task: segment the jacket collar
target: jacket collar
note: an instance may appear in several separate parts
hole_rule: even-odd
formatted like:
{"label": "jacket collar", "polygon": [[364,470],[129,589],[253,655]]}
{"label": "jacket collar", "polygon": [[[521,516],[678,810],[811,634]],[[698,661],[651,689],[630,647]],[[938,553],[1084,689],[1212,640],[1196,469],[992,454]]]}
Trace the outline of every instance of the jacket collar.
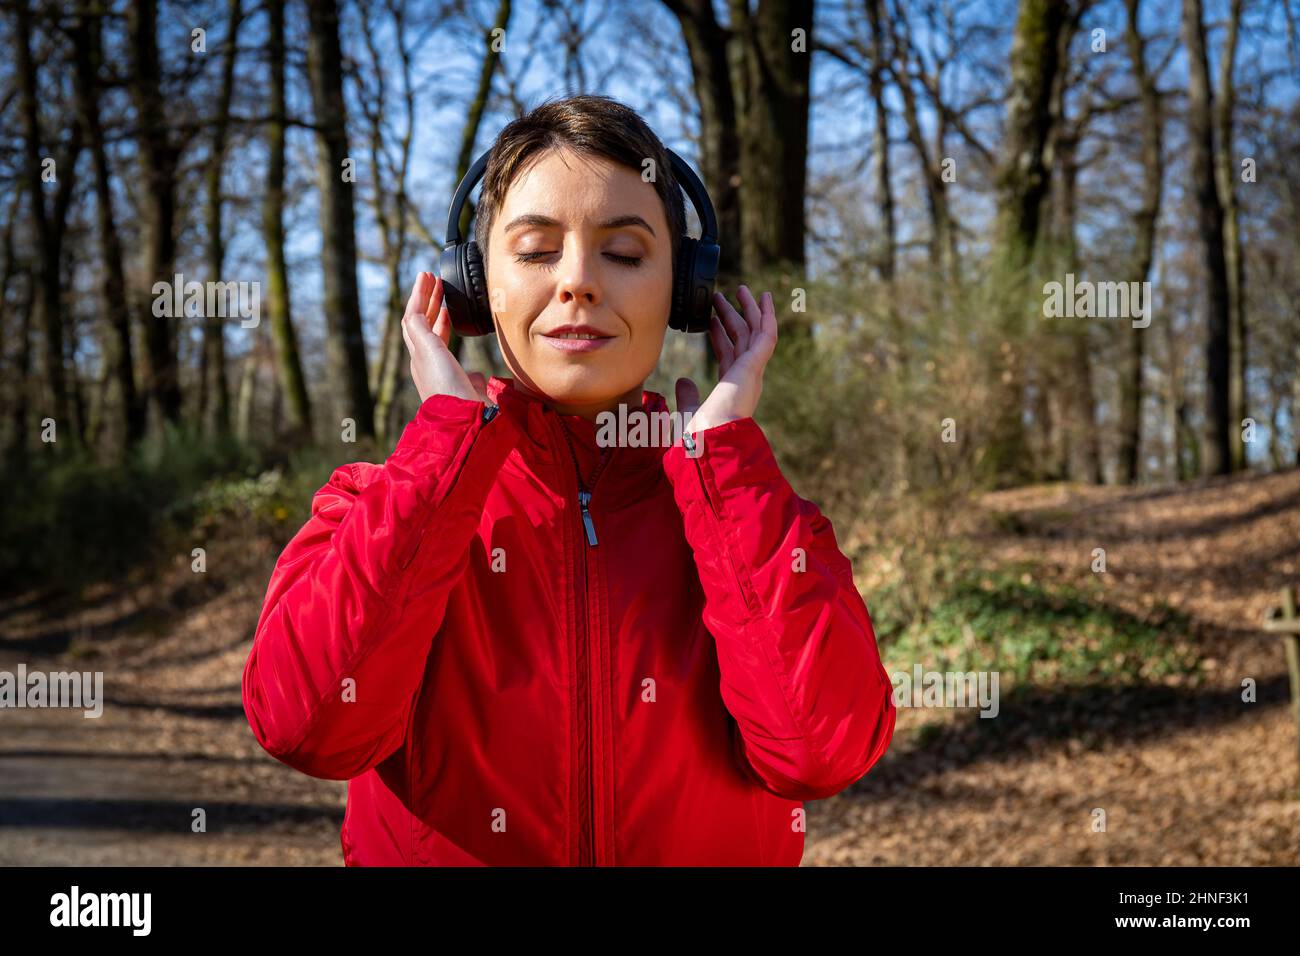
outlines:
{"label": "jacket collar", "polygon": [[[609,485],[644,482],[650,472],[659,472],[667,449],[661,445],[603,447],[597,443],[597,425],[577,415],[559,413],[544,399],[518,387],[513,378],[492,375],[486,388],[489,399],[500,407],[502,414],[511,416],[520,426],[525,439],[520,452],[529,458],[557,463],[560,467],[572,470],[575,456],[584,478],[590,476],[598,463],[602,452],[608,453],[595,490],[601,492]],[[670,411],[661,393],[643,388],[640,409],[650,414]]]}

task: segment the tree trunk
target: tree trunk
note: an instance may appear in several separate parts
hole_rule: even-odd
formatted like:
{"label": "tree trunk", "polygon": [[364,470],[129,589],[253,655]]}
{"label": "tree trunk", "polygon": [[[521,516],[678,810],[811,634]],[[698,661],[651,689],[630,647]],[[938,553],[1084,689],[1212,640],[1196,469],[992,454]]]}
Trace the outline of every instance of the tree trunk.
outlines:
{"label": "tree trunk", "polygon": [[[890,22],[895,77],[902,101],[908,141],[912,146],[921,169],[921,175],[931,227],[928,247],[934,287],[942,293],[955,268],[955,243],[953,220],[941,168],[942,157],[932,152],[925,139],[911,74],[913,60],[909,24],[901,10],[895,20]],[[936,308],[942,308],[948,297],[939,294],[935,301]],[[943,125],[940,119],[935,125]]]}
{"label": "tree trunk", "polygon": [[106,443],[110,457],[121,462],[129,448],[140,440],[144,433],[144,410],[136,386],[130,316],[121,242],[113,210],[111,174],[99,112],[99,71],[102,60],[102,26],[97,16],[83,14],[78,20],[72,34],[76,51],[76,84],[80,120],[90,147],[96,191],[96,223],[103,266],[101,289],[104,328],[103,341],[106,389],[102,396],[101,427],[108,436]]}
{"label": "tree trunk", "polygon": [[[1070,473],[1072,480],[1099,485],[1102,475],[1088,320],[1075,319],[1067,334],[1069,347],[1068,364],[1071,380],[1068,395],[1072,409],[1070,449]],[[1075,238],[1077,163],[1077,130],[1069,130],[1056,138],[1056,161],[1060,166],[1063,252],[1065,271],[1076,272],[1078,264]]]}
{"label": "tree trunk", "polygon": [[1169,444],[1167,460],[1168,480],[1183,481],[1189,474],[1185,466],[1186,452],[1190,452],[1191,445],[1189,432],[1186,426],[1186,400],[1183,393],[1182,365],[1184,356],[1180,353],[1177,337],[1171,323],[1161,323],[1165,348],[1166,365],[1162,398],[1165,424]]}
{"label": "tree trunk", "polygon": [[[1160,207],[1163,175],[1163,108],[1155,82],[1145,65],[1146,44],[1138,29],[1140,0],[1126,0],[1128,28],[1126,36],[1133,74],[1139,91],[1142,171],[1141,204],[1135,220],[1136,236],[1131,281],[1147,282],[1153,260]],[[1127,346],[1120,371],[1118,479],[1126,484],[1136,483],[1139,477],[1142,428],[1143,366],[1146,329],[1133,328],[1130,322],[1127,333]]]}
{"label": "tree trunk", "polygon": [[20,0],[14,5],[15,15],[19,104],[24,130],[23,151],[23,178],[29,197],[38,255],[37,294],[44,340],[44,375],[50,401],[41,417],[52,416],[68,439],[75,442],[76,432],[71,419],[70,395],[64,357],[65,353],[61,269],[64,224],[75,181],[75,167],[80,149],[80,127],[73,124],[71,146],[66,155],[57,157],[54,168],[58,183],[53,212],[47,211],[44,196],[42,139],[37,102],[42,93],[38,88],[37,66],[32,57],[32,22],[27,0]]}
{"label": "tree trunk", "polygon": [[[222,185],[237,53],[237,33],[243,17],[241,0],[228,0],[228,22],[222,68],[222,78],[206,175],[207,258],[210,282],[221,282],[224,269],[223,206]],[[224,434],[230,431],[230,398],[226,375],[224,316],[209,313],[205,319],[200,367],[200,388],[199,409],[204,428],[211,434]]]}
{"label": "tree trunk", "polygon": [[[732,87],[733,61],[738,63],[743,54],[740,36],[717,23],[711,0],[664,0],[665,6],[677,17],[692,67],[694,87],[700,110],[700,174],[715,208],[721,244],[717,283],[719,289],[726,290],[734,286],[742,274],[740,238],[742,229],[740,202],[741,179],[736,106],[737,91]],[[701,344],[705,379],[717,378],[717,358],[705,335]]]}
{"label": "tree trunk", "polygon": [[[252,332],[249,350],[242,364],[235,408],[235,433],[242,442],[249,442],[252,438],[253,421],[256,396],[257,374],[261,361],[267,335],[266,329],[259,324]],[[270,0],[270,4],[275,4],[277,0]]]}
{"label": "tree trunk", "polygon": [[[311,409],[292,319],[283,225],[286,122],[284,0],[267,0],[269,69],[268,102],[270,120],[267,125],[267,178],[262,205],[262,226],[267,264],[267,307],[278,387],[285,395],[285,408],[293,440],[304,441],[311,437]],[[251,425],[251,407],[254,383],[248,380],[248,367],[241,379],[238,416],[242,433],[245,437]]]}
{"label": "tree trunk", "polygon": [[736,134],[736,96],[732,86],[730,58],[739,54],[739,38],[716,20],[712,3],[707,0],[665,0],[665,6],[677,17],[691,64],[695,91],[700,110],[700,174],[714,204],[720,232],[723,237],[719,276],[733,278],[741,274],[739,242],[725,240],[739,237],[741,232],[739,143]]}
{"label": "tree trunk", "polygon": [[32,318],[37,292],[29,275],[19,309],[18,349],[14,379],[14,398],[11,414],[12,430],[9,461],[21,469],[28,461],[29,410],[30,406]]}
{"label": "tree trunk", "polygon": [[1043,159],[1052,129],[1052,96],[1058,72],[1062,69],[1060,40],[1068,19],[1066,6],[1056,0],[1021,0],[1011,50],[1011,79],[1008,94],[1002,157],[996,178],[997,198],[995,241],[999,263],[1001,331],[1013,345],[1011,351],[998,359],[991,372],[1005,383],[996,410],[986,467],[995,475],[1012,480],[1026,476],[1027,447],[1022,416],[1024,401],[1024,360],[1014,345],[1021,337],[1028,305],[1026,275],[1038,242],[1041,210],[1050,186],[1050,168]]}
{"label": "tree trunk", "polygon": [[[1058,36],[1058,59],[1062,66],[1054,75],[1050,104],[1050,128],[1044,152],[1044,164],[1053,171],[1056,201],[1050,227],[1053,232],[1050,261],[1059,264],[1061,273],[1078,273],[1076,229],[1077,215],[1078,147],[1086,117],[1086,106],[1080,116],[1071,121],[1066,112],[1066,98],[1069,86],[1068,53],[1078,22],[1070,17]],[[1067,350],[1064,356],[1066,390],[1065,399],[1070,411],[1068,418],[1068,474],[1073,481],[1096,484],[1102,480],[1089,321],[1077,319],[1066,328],[1063,336]],[[1043,200],[1050,209],[1053,192],[1049,189]],[[1030,361],[1041,362],[1041,355],[1033,355]]]}
{"label": "tree trunk", "polygon": [[322,237],[323,308],[327,330],[327,353],[339,418],[354,420],[357,438],[374,437],[373,403],[370,391],[358,293],[355,217],[351,176],[345,180],[345,164],[349,155],[337,0],[316,0],[308,4],[309,20],[308,64],[312,99],[317,130],[318,176],[320,195],[320,229]]}
{"label": "tree trunk", "polygon": [[1029,264],[1038,236],[1041,205],[1050,185],[1050,169],[1043,161],[1052,123],[1051,98],[1056,76],[1062,66],[1060,37],[1067,24],[1067,7],[1057,0],[1021,0],[1011,52],[1011,83],[1007,102],[1003,159],[996,178],[998,191],[997,234],[1001,249],[1013,270]]}
{"label": "tree trunk", "polygon": [[1215,178],[1211,91],[1200,0],[1183,0],[1182,10],[1184,41],[1189,67],[1188,127],[1189,141],[1189,162],[1198,234],[1203,255],[1202,262],[1208,282],[1206,335],[1205,342],[1206,384],[1203,430],[1200,452],[1201,473],[1205,475],[1226,474],[1232,469],[1230,406],[1230,357],[1228,285],[1223,236],[1223,213]]}
{"label": "tree trunk", "polygon": [[[1239,225],[1239,208],[1236,195],[1237,168],[1232,151],[1235,101],[1234,73],[1242,0],[1232,0],[1224,45],[1220,55],[1218,93],[1215,103],[1216,168],[1217,184],[1223,205],[1224,225],[1224,250],[1229,308],[1229,349],[1230,353],[1229,400],[1231,429],[1236,430],[1249,412],[1248,404],[1244,274],[1244,264]],[[1244,441],[1232,441],[1232,470],[1241,470],[1246,464]]]}
{"label": "tree trunk", "polygon": [[147,304],[143,313],[148,374],[147,391],[153,427],[179,421],[182,413],[177,344],[181,316],[154,316],[152,288],[155,282],[172,283],[175,271],[175,191],[179,155],[168,130],[161,86],[161,68],[157,44],[157,0],[133,0],[128,13],[134,71],[131,89],[137,112],[138,159],[142,176],[142,229],[144,240],[144,281],[147,294],[141,298]]}
{"label": "tree trunk", "polygon": [[[791,286],[801,283],[805,262],[805,198],[813,3],[790,0],[766,0],[752,13],[746,0],[729,0],[731,23],[737,41],[732,51],[732,80],[739,144],[741,233],[740,238],[741,271],[748,275],[770,271],[786,274]],[[801,30],[805,49],[794,49],[797,29]],[[798,334],[806,333],[808,326],[801,322],[790,327]]]}
{"label": "tree trunk", "polygon": [[3,274],[0,280],[0,307],[6,320],[9,310],[9,291],[14,278],[23,273],[28,278],[21,284],[22,296],[15,311],[19,317],[18,329],[10,331],[6,321],[0,325],[0,334],[8,338],[11,334],[17,343],[13,372],[4,374],[4,389],[0,397],[10,409],[10,431],[4,451],[4,461],[17,465],[22,459],[26,441],[26,408],[28,380],[31,298],[30,272],[22,267],[15,254],[14,237],[20,212],[22,186],[21,181],[16,187],[9,202],[3,242]]}
{"label": "tree trunk", "polygon": [[884,76],[888,60],[886,54],[881,0],[866,0],[867,11],[871,34],[869,85],[876,120],[873,135],[873,148],[877,156],[876,173],[877,198],[883,234],[878,259],[878,270],[880,277],[891,289],[896,269],[896,233],[895,206],[892,188],[888,120],[888,113],[884,92],[885,87]]}

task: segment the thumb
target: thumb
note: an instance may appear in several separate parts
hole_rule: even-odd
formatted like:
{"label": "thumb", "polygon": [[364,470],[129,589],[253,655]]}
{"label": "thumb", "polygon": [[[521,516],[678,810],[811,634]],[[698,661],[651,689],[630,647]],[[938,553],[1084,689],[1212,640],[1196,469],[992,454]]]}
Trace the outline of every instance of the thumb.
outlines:
{"label": "thumb", "polygon": [[684,417],[693,416],[700,406],[700,397],[698,388],[691,378],[683,377],[676,380],[675,387],[677,410],[678,414]]}
{"label": "thumb", "polygon": [[467,373],[470,381],[476,391],[486,400],[487,396],[487,382],[483,373],[478,371],[474,371]]}

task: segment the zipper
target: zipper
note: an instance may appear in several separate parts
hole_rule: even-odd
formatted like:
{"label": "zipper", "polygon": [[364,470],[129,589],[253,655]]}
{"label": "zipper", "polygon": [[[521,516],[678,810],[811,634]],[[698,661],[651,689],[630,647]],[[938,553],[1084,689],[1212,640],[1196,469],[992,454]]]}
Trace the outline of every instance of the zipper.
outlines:
{"label": "zipper", "polygon": [[[582,636],[578,643],[578,669],[579,712],[585,719],[585,732],[582,736],[586,743],[587,759],[583,764],[586,778],[580,787],[586,794],[585,812],[581,800],[579,805],[580,833],[578,866],[597,866],[594,777],[595,742],[592,730],[596,719],[591,677],[593,653],[592,649],[590,619],[586,609],[589,602],[589,551],[584,550],[581,558],[582,570]],[[593,488],[610,456],[608,448],[603,451],[590,479],[591,488],[582,480],[581,469],[567,427],[557,414],[556,420],[572,457],[577,488],[577,498],[588,548],[595,547],[598,543],[594,525],[589,508]]]}
{"label": "zipper", "polygon": [[[559,424],[572,458],[578,486],[577,498],[588,545],[593,547],[599,545],[589,508],[592,492],[583,482],[579,463],[566,425],[557,417]],[[609,457],[609,449],[603,449],[599,460],[592,474],[591,483],[593,488]]]}

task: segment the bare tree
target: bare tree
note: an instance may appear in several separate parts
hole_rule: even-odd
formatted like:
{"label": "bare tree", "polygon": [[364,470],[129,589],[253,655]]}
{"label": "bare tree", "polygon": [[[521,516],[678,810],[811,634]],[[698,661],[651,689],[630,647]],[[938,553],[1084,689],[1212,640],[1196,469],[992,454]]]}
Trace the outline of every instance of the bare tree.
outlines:
{"label": "bare tree", "polygon": [[309,22],[308,68],[317,135],[317,165],[322,243],[323,307],[328,333],[326,348],[339,415],[355,422],[357,436],[374,437],[373,402],[370,392],[358,293],[355,217],[349,148],[338,6],[336,0],[315,0],[308,4]]}
{"label": "bare tree", "polygon": [[[224,269],[225,254],[222,182],[226,158],[236,60],[238,52],[237,35],[243,17],[242,0],[227,0],[227,30],[223,54],[221,82],[212,128],[210,152],[206,173],[207,258],[210,281],[219,283]],[[199,398],[199,413],[209,431],[223,433],[230,431],[230,396],[226,377],[225,342],[223,317],[214,312],[206,315],[203,331],[203,347],[200,355]]]}
{"label": "bare tree", "polygon": [[[1069,60],[1071,44],[1077,32],[1082,9],[1077,9],[1066,21],[1058,36],[1058,58],[1061,65],[1053,80],[1050,104],[1051,121],[1043,161],[1053,172],[1051,184],[1057,194],[1054,253],[1065,272],[1073,273],[1078,269],[1077,218],[1077,186],[1081,167],[1080,144],[1095,113],[1091,87],[1082,90],[1076,116],[1068,116],[1066,103],[1073,76]],[[1077,481],[1100,484],[1102,474],[1098,428],[1096,420],[1096,397],[1089,327],[1087,323],[1075,323],[1065,335],[1068,353],[1065,357],[1066,381],[1065,398],[1070,410],[1064,448],[1067,453],[1070,476]]]}
{"label": "bare tree", "polygon": [[[134,68],[131,90],[136,107],[138,159],[143,186],[141,194],[145,289],[152,289],[154,282],[173,282],[176,253],[175,229],[177,173],[180,152],[167,123],[162,87],[162,72],[157,42],[157,0],[132,0],[128,14]],[[146,332],[145,339],[148,376],[146,386],[153,426],[179,421],[182,413],[177,344],[180,316],[155,315],[151,306],[142,312]],[[142,302],[151,303],[151,296],[141,296]]]}
{"label": "bare tree", "polygon": [[[1146,43],[1138,25],[1140,0],[1126,0],[1127,26],[1126,40],[1140,105],[1140,152],[1142,168],[1140,203],[1135,219],[1135,238],[1130,281],[1145,282],[1151,270],[1156,241],[1164,172],[1163,141],[1163,108],[1155,77],[1146,67]],[[1127,346],[1120,371],[1118,476],[1121,481],[1132,484],[1139,478],[1142,418],[1144,345],[1146,330],[1129,327]]]}
{"label": "bare tree", "polygon": [[1055,0],[1021,0],[1011,52],[1011,84],[1008,93],[1001,167],[998,173],[998,241],[1013,268],[1025,266],[1031,258],[1038,237],[1040,210],[1050,184],[1050,169],[1043,160],[1052,122],[1051,99],[1056,75],[1061,68],[1061,37],[1069,15],[1065,4]]}
{"label": "bare tree", "polygon": [[[889,20],[892,71],[901,96],[908,140],[920,165],[930,223],[929,257],[937,288],[942,288],[955,276],[957,268],[956,228],[943,174],[943,166],[949,113],[942,107],[937,80],[927,81],[925,69],[912,43],[912,30],[905,11],[900,5]],[[937,103],[934,144],[927,143],[922,127],[917,88],[933,90],[932,99]]]}
{"label": "bare tree", "polygon": [[[1057,74],[1061,67],[1061,36],[1066,28],[1068,9],[1058,0],[1021,0],[1011,50],[1010,76],[1000,165],[996,176],[997,198],[995,241],[1006,286],[1001,306],[1003,330],[1018,334],[1024,312],[1024,274],[1035,253],[1039,236],[1041,210],[1050,185],[1050,168],[1044,160],[1052,125],[1052,97]],[[1025,475],[1028,457],[1022,413],[1025,383],[1024,365],[1013,351],[998,360],[1006,365],[1000,373],[1006,386],[997,409],[987,466],[993,474],[1008,476]]]}
{"label": "bare tree", "polygon": [[[24,185],[29,198],[38,256],[37,298],[44,340],[44,373],[50,396],[50,414],[73,442],[79,437],[70,417],[71,410],[66,363],[61,269],[66,220],[76,181],[76,163],[82,147],[80,124],[73,123],[67,146],[50,155],[39,117],[38,65],[33,53],[33,23],[27,0],[19,0],[14,4],[20,110],[24,129],[23,156]],[[46,170],[52,172],[58,184],[51,209],[47,208],[43,184]]]}
{"label": "bare tree", "polygon": [[136,386],[129,308],[121,242],[113,209],[111,173],[100,111],[100,68],[103,61],[102,42],[102,17],[83,9],[79,14],[71,31],[75,49],[76,81],[79,118],[90,148],[96,193],[96,222],[102,261],[101,292],[104,327],[105,370],[110,386],[103,405],[116,417],[108,430],[110,453],[119,460],[144,434],[144,409]]}
{"label": "bare tree", "polygon": [[766,0],[751,11],[746,0],[728,0],[732,35],[728,51],[737,122],[735,131],[739,141],[739,175],[744,186],[740,194],[740,251],[742,272],[750,274],[773,268],[801,272],[804,266],[806,229],[804,203],[806,188],[813,3],[790,0]]}
{"label": "bare tree", "polygon": [[1213,109],[1201,1],[1183,0],[1182,13],[1184,44],[1187,53],[1189,70],[1188,107],[1189,162],[1198,239],[1202,248],[1204,273],[1208,283],[1205,349],[1206,383],[1201,460],[1201,473],[1209,475],[1228,473],[1232,468],[1230,390],[1229,294],[1224,248],[1223,211],[1215,179]]}
{"label": "bare tree", "polygon": [[875,123],[873,131],[873,151],[876,156],[876,179],[877,197],[883,233],[880,249],[878,270],[882,280],[892,287],[896,269],[896,221],[892,179],[889,131],[889,112],[885,98],[885,87],[889,61],[882,0],[865,0],[870,31],[870,61],[868,78],[870,93],[875,113]]}
{"label": "bare tree", "polygon": [[[1215,172],[1224,215],[1224,249],[1229,308],[1229,348],[1230,352],[1229,393],[1230,422],[1235,429],[1248,413],[1246,308],[1245,303],[1245,276],[1239,220],[1239,208],[1235,185],[1237,177],[1233,153],[1235,97],[1234,76],[1243,0],[1230,0],[1227,29],[1219,59],[1218,90],[1214,100],[1215,156]],[[1235,441],[1231,444],[1233,469],[1238,470],[1245,466],[1245,442]]]}
{"label": "bare tree", "polygon": [[[665,0],[665,6],[676,18],[681,29],[692,71],[700,118],[700,155],[701,177],[714,203],[721,234],[739,237],[741,216],[739,202],[740,163],[739,142],[736,132],[736,95],[732,85],[730,59],[738,41],[733,32],[717,21],[711,0]],[[720,275],[733,276],[740,274],[740,245],[735,242],[722,243],[722,257],[719,268]]]}
{"label": "bare tree", "polygon": [[[294,440],[307,439],[311,433],[311,408],[293,323],[285,251],[284,209],[285,149],[287,121],[285,79],[285,13],[283,0],[267,0],[268,30],[268,100],[270,115],[267,125],[267,179],[262,201],[262,230],[267,262],[269,323],[279,390],[284,396],[283,405]],[[260,333],[250,349],[240,387],[238,432],[246,437],[250,428],[257,361],[259,352]]]}
{"label": "bare tree", "polygon": [[[3,377],[9,414],[9,436],[4,452],[6,461],[15,469],[24,467],[28,428],[31,322],[33,303],[32,272],[26,263],[17,256],[15,240],[24,188],[20,178],[10,198],[4,231],[3,250],[0,260],[3,272],[0,276],[0,306],[6,320],[11,313],[18,316],[17,328],[11,331],[6,323],[2,328],[4,340],[16,342],[14,357]],[[16,307],[10,308],[9,289],[17,278],[19,294]]]}

